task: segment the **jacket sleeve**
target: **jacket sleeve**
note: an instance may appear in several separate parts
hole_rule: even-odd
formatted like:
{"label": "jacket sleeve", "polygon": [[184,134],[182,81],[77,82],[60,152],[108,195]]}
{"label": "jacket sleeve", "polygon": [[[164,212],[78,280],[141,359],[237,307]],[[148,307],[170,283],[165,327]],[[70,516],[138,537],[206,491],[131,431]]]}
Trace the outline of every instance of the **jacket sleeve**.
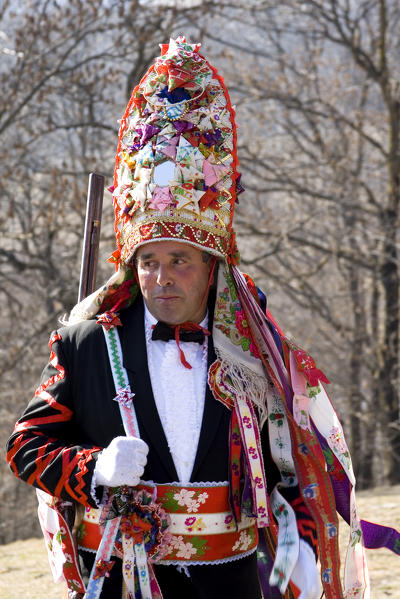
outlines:
{"label": "jacket sleeve", "polygon": [[71,382],[61,336],[58,332],[53,332],[49,345],[51,350],[49,362],[43,371],[40,385],[36,391],[32,400],[17,423],[7,445],[7,461],[15,475],[30,484],[50,494],[66,500],[74,500],[85,505],[97,506],[91,495],[91,483],[99,447],[92,445],[77,444],[74,438],[75,423]]}

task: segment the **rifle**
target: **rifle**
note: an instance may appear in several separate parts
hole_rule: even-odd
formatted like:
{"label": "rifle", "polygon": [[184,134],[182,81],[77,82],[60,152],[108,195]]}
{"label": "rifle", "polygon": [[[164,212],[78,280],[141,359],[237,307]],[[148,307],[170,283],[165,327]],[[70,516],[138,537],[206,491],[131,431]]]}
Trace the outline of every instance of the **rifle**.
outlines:
{"label": "rifle", "polygon": [[[81,266],[78,297],[78,303],[93,292],[95,288],[101,223],[104,186],[104,176],[96,173],[91,173],[89,177],[86,210],[84,238],[83,242]],[[81,507],[75,504],[71,509],[71,513],[69,513],[69,521],[75,535],[83,516]],[[69,593],[68,587],[65,582],[62,591],[62,599],[69,599]],[[77,598],[83,596],[76,593]]]}
{"label": "rifle", "polygon": [[103,197],[104,185],[104,176],[96,173],[91,173],[89,177],[86,211],[85,228],[83,245],[78,300],[79,302],[92,293],[95,289],[100,234]]}

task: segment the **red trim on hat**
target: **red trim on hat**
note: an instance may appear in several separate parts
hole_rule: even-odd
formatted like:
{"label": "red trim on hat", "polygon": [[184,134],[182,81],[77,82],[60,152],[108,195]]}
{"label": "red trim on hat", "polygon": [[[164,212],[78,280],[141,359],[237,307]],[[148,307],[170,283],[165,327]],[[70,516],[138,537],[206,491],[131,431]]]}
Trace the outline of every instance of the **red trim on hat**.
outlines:
{"label": "red trim on hat", "polygon": [[[235,234],[232,227],[236,197],[236,183],[238,162],[237,151],[237,133],[235,119],[235,112],[232,106],[228,91],[225,85],[224,80],[218,73],[216,69],[209,63],[203,55],[196,51],[199,56],[203,59],[212,72],[214,77],[219,81],[224,94],[229,112],[232,129],[233,146],[232,153],[232,166],[233,172],[231,176],[232,184],[229,190],[231,197],[229,201],[231,205],[230,224],[226,227],[230,234],[230,242],[227,251],[227,260],[235,265],[238,261],[238,254],[235,241]],[[120,162],[121,143],[123,135],[126,129],[126,120],[130,112],[133,105],[141,101],[137,94],[141,85],[144,81],[155,68],[155,62],[146,72],[134,89],[123,116],[121,120],[114,173],[114,187],[117,188],[117,172]],[[121,259],[122,244],[120,244],[119,213],[117,202],[114,199],[115,225],[115,231],[117,247],[117,251],[112,255],[117,267]],[[161,55],[163,55],[164,48],[169,47],[165,44],[161,46]]]}

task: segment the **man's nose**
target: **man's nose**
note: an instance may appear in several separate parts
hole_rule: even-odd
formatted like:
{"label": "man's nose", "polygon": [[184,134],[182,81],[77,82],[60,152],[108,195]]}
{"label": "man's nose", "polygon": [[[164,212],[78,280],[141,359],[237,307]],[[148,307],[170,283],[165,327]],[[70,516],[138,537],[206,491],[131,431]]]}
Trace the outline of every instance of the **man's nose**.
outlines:
{"label": "man's nose", "polygon": [[169,286],[173,284],[173,279],[172,275],[171,270],[167,265],[160,265],[158,269],[157,278],[157,284],[162,287],[164,287]]}

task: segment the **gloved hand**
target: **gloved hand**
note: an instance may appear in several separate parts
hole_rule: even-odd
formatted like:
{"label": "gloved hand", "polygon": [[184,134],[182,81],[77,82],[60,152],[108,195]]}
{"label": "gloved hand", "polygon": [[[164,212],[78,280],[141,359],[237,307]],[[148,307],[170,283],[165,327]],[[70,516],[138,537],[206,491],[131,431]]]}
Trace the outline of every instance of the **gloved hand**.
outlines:
{"label": "gloved hand", "polygon": [[113,439],[106,449],[101,451],[98,457],[94,473],[96,485],[117,486],[123,485],[134,486],[138,485],[147,461],[147,456],[149,449],[146,443],[141,438],[120,436]]}
{"label": "gloved hand", "polygon": [[297,586],[301,593],[298,599],[320,599],[322,593],[322,589],[319,572],[316,563],[315,556],[313,551],[306,541],[300,539],[299,556],[291,577],[291,581]]}

